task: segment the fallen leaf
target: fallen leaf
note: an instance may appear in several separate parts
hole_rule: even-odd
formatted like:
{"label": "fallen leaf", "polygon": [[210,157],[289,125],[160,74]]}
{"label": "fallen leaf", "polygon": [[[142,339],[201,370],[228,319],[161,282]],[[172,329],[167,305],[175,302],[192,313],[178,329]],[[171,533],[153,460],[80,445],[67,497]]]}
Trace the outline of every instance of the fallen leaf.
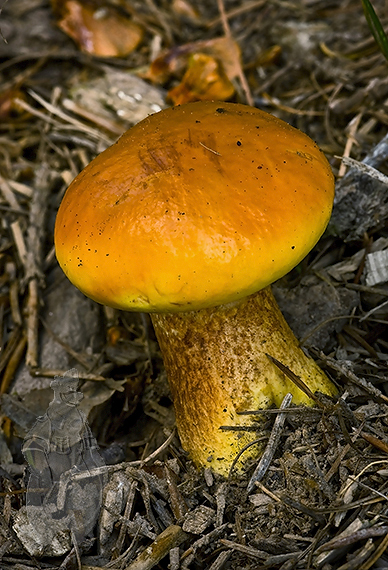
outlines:
{"label": "fallen leaf", "polygon": [[76,0],[68,0],[62,3],[55,0],[53,6],[58,18],[58,27],[75,41],[81,51],[94,55],[104,57],[123,57],[133,51],[139,44],[143,36],[143,29],[129,18],[119,14],[115,9]]}
{"label": "fallen leaf", "polygon": [[26,119],[29,115],[25,110],[17,101],[25,101],[26,98],[23,92],[18,89],[8,89],[0,94],[0,120],[5,121]]}
{"label": "fallen leaf", "polygon": [[177,15],[185,17],[194,22],[198,22],[200,18],[199,19],[199,14],[197,10],[193,7],[191,3],[186,0],[173,0],[171,7],[172,9]]}
{"label": "fallen leaf", "polygon": [[168,92],[168,96],[175,105],[201,100],[224,100],[228,99],[233,95],[235,90],[233,84],[228,78],[221,65],[214,57],[201,53],[197,53],[190,57],[188,67],[180,84]]}
{"label": "fallen leaf", "polygon": [[163,83],[173,76],[180,76],[185,72],[191,56],[195,54],[204,54],[210,56],[216,60],[220,65],[227,78],[231,81],[238,76],[241,67],[240,58],[240,49],[238,44],[231,38],[224,37],[214,39],[189,43],[182,46],[174,47],[162,54],[152,62],[149,70],[147,74],[147,78],[156,83]]}

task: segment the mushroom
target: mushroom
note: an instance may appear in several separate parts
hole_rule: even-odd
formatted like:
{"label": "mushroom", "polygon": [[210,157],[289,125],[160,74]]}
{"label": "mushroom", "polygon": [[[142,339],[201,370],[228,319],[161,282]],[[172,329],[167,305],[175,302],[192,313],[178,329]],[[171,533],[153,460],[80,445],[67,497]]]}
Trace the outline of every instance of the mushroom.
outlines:
{"label": "mushroom", "polygon": [[284,374],[269,356],[279,361],[301,379],[311,391],[334,395],[337,390],[314,361],[303,352],[281,313],[271,292],[270,284],[286,274],[301,261],[319,240],[330,218],[334,191],[333,175],[325,156],[307,135],[265,112],[245,105],[221,102],[198,102],[167,109],[148,117],[129,130],[112,146],[100,154],[77,176],[68,189],[59,208],[55,229],[56,254],[60,265],[71,282],[91,299],[118,309],[150,313],[163,357],[172,395],[181,442],[197,466],[208,466],[226,476],[237,453],[258,435],[241,427],[250,422],[238,412],[279,406],[286,393],[292,392],[294,404],[312,404],[312,400]]}

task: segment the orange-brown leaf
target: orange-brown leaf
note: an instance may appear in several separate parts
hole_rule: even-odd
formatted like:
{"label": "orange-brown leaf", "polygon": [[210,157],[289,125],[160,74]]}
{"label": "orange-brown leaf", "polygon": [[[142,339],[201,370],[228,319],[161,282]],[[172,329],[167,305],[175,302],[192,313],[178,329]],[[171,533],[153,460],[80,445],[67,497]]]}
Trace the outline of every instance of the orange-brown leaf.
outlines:
{"label": "orange-brown leaf", "polygon": [[0,120],[4,121],[15,120],[23,118],[25,119],[28,115],[24,108],[18,103],[19,100],[23,101],[25,100],[25,96],[23,92],[16,88],[14,89],[9,89],[1,93],[0,94]]}
{"label": "orange-brown leaf", "polygon": [[143,29],[128,18],[109,8],[96,7],[92,4],[83,3],[78,0],[66,0],[60,7],[58,2],[55,6],[60,13],[58,25],[64,32],[72,38],[83,52],[104,57],[121,57],[127,55],[137,47],[143,36]]}
{"label": "orange-brown leaf", "polygon": [[239,73],[240,65],[240,49],[238,44],[231,38],[223,37],[209,40],[194,42],[177,47],[174,47],[161,55],[152,62],[148,73],[147,78],[156,83],[163,83],[172,76],[181,76],[188,64],[190,57],[195,54],[205,54],[212,57],[218,61],[229,80],[233,80]]}
{"label": "orange-brown leaf", "polygon": [[199,21],[199,13],[192,5],[188,0],[173,0],[171,7],[172,9],[177,15],[185,17],[193,21]]}
{"label": "orange-brown leaf", "polygon": [[168,96],[175,105],[183,104],[189,102],[201,100],[225,100],[230,98],[234,93],[234,86],[228,78],[220,65],[214,57],[202,53],[198,53],[191,56],[188,67],[180,84],[168,92]]}

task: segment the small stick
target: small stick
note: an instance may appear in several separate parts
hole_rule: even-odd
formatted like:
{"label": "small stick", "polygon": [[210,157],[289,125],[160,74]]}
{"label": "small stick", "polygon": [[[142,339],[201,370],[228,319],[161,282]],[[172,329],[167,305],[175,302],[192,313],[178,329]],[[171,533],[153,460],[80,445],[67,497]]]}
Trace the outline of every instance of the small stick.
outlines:
{"label": "small stick", "polygon": [[388,184],[388,177],[374,167],[369,165],[364,162],[360,162],[350,157],[342,156],[343,157],[336,156],[336,158],[340,158],[345,166],[349,166],[355,169],[362,174],[365,174],[384,184]]}
{"label": "small stick", "polygon": [[29,368],[36,368],[38,365],[38,321],[39,299],[39,288],[37,279],[32,279],[28,285],[29,292],[27,314],[27,343],[28,345],[26,357],[26,363]]}
{"label": "small stick", "polygon": [[124,514],[124,521],[122,522],[118,538],[117,539],[116,544],[113,550],[114,556],[117,557],[120,555],[124,542],[127,531],[127,528],[124,522],[130,519],[132,513],[134,501],[136,495],[138,482],[135,480],[133,480],[130,488]]}
{"label": "small stick", "polygon": [[14,323],[18,326],[22,326],[22,316],[20,311],[18,295],[18,283],[16,279],[11,282],[9,292],[9,296],[12,318]]}
{"label": "small stick", "polygon": [[388,532],[386,535],[370,558],[366,560],[366,562],[359,567],[359,570],[369,570],[385,552],[388,546]]}
{"label": "small stick", "polygon": [[374,527],[364,528],[358,530],[347,536],[336,537],[319,547],[316,551],[317,554],[324,551],[333,550],[354,544],[354,543],[371,538],[377,537],[384,536],[388,534],[388,527],[386,526],[376,527],[378,526],[372,526]]}
{"label": "small stick", "polygon": [[241,553],[256,559],[265,560],[269,556],[267,552],[262,551],[249,546],[243,545],[240,544],[227,539],[220,539],[220,543],[233,550],[235,550]]}
{"label": "small stick", "polygon": [[75,534],[73,530],[71,530],[71,533],[72,541],[76,557],[78,570],[80,570],[82,569],[82,565],[81,560],[80,553],[77,541]]}
{"label": "small stick", "polygon": [[349,131],[342,158],[342,161],[338,173],[338,177],[342,177],[345,175],[347,166],[344,160],[345,158],[349,158],[353,144],[357,142],[355,138],[356,133],[363,113],[358,113],[350,122],[348,126],[349,127]]}
{"label": "small stick", "polygon": [[20,222],[17,220],[10,225],[12,234],[14,239],[18,254],[20,260],[24,267],[26,265],[27,257],[27,250],[22,231],[20,226]]}
{"label": "small stick", "polygon": [[[268,469],[275,453],[279,441],[286,417],[285,413],[280,412],[276,418],[265,450],[248,484],[247,491],[249,493],[253,490],[257,481],[261,481]],[[279,409],[283,410],[291,405],[292,398],[292,394],[288,393],[284,398]]]}
{"label": "small stick", "polygon": [[95,124],[99,127],[108,130],[115,135],[119,136],[123,134],[125,128],[118,123],[101,116],[97,115],[93,112],[86,109],[78,105],[69,99],[64,99],[62,102],[63,107],[68,110]]}
{"label": "small stick", "polygon": [[21,211],[22,209],[15,196],[10,185],[7,180],[0,176],[0,189],[5,199],[12,208],[17,211]]}
{"label": "small stick", "polygon": [[175,430],[173,430],[169,436],[161,446],[148,456],[143,459],[129,462],[128,465],[132,467],[138,466],[142,466],[148,463],[154,459],[163,451],[168,448],[175,435]]}
{"label": "small stick", "polygon": [[224,481],[217,490],[216,494],[216,498],[217,510],[215,526],[218,527],[222,526],[225,511],[226,503],[226,495],[228,488],[227,484]]}
{"label": "small stick", "polygon": [[210,570],[221,570],[221,569],[228,560],[232,554],[232,550],[228,550],[230,551],[225,551],[221,552],[217,558],[213,563],[209,569]]}
{"label": "small stick", "polygon": [[162,559],[168,554],[170,550],[180,545],[188,536],[188,534],[184,532],[180,526],[176,525],[171,525],[165,529],[162,533],[157,536],[153,543],[146,548],[125,570],[151,570]]}
{"label": "small stick", "polygon": [[[35,368],[31,372],[31,376],[38,377],[42,376],[48,378],[53,378],[56,376],[63,376],[66,371],[62,369]],[[92,381],[105,382],[107,379],[107,377],[101,376],[96,374],[88,373],[79,370],[79,378],[82,380],[88,380]]]}
{"label": "small stick", "polygon": [[20,327],[15,327],[11,333],[9,337],[8,341],[4,348],[0,354],[0,374],[4,370],[8,363],[16,347],[20,340],[22,333]]}
{"label": "small stick", "polygon": [[19,365],[24,353],[26,345],[26,336],[23,334],[16,346],[9,360],[5,369],[0,387],[0,395],[6,393],[13,379],[14,379],[15,373]]}

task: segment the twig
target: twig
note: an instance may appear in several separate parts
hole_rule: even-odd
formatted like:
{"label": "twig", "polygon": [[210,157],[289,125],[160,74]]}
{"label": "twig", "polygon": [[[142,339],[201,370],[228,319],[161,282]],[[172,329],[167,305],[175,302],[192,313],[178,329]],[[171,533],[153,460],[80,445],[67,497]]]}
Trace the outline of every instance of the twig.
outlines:
{"label": "twig", "polygon": [[[81,132],[85,133],[92,138],[98,141],[102,141],[109,145],[115,141],[106,136],[102,132],[87,126],[80,121],[74,119],[70,116],[62,112],[58,109],[55,109],[56,112],[52,114],[57,116],[67,123]],[[53,125],[60,129],[64,127],[64,124],[56,120],[49,115],[38,110],[21,99],[16,98],[15,102],[25,110],[44,121]],[[43,106],[43,101],[46,106],[53,107],[41,98],[37,96],[35,97]],[[35,93],[31,92],[31,96],[37,95]]]}
{"label": "twig", "polygon": [[[31,376],[36,377],[40,377],[53,378],[56,376],[63,376],[66,371],[62,369],[37,368],[31,371]],[[84,371],[79,371],[79,378],[82,380],[88,380],[93,381],[104,382],[108,379],[106,377],[95,374],[83,372]]]}
{"label": "twig", "polygon": [[29,368],[36,368],[38,365],[38,322],[39,300],[39,296],[38,283],[36,279],[32,279],[29,283],[28,287],[29,291],[27,307],[27,346],[26,363]]}
{"label": "twig", "polygon": [[360,322],[361,322],[368,319],[371,315],[380,310],[388,305],[388,300],[376,306],[366,313],[360,318]]}
{"label": "twig", "polygon": [[356,141],[355,137],[362,115],[361,111],[351,120],[348,126],[349,128],[348,137],[345,146],[340,167],[338,173],[338,177],[342,177],[346,172],[346,163],[345,159],[349,157],[353,145]]}
{"label": "twig", "polygon": [[340,537],[336,537],[327,542],[319,547],[316,551],[317,554],[324,551],[333,550],[347,546],[355,543],[372,537],[376,537],[385,536],[388,532],[388,527],[386,526],[379,527],[373,526],[374,527],[360,529],[347,536]]}
{"label": "twig", "polygon": [[372,556],[363,564],[359,568],[359,570],[369,570],[382,555],[384,553],[388,546],[388,533],[381,542]]}
{"label": "twig", "polygon": [[143,459],[134,461],[128,463],[129,466],[133,467],[138,466],[142,466],[148,463],[154,459],[163,451],[168,448],[175,435],[175,429],[174,429],[164,443],[157,449],[147,457]]}
{"label": "twig", "polygon": [[227,539],[220,539],[219,543],[221,543],[227,547],[242,553],[253,558],[262,560],[266,560],[269,556],[268,552],[261,551],[254,548],[237,543]]}
{"label": "twig", "polygon": [[204,144],[201,142],[199,142],[200,145],[207,150],[219,156],[220,156],[222,155],[218,152],[208,147]]}
{"label": "twig", "polygon": [[370,286],[362,285],[354,283],[344,283],[345,287],[352,290],[369,293],[375,294],[383,297],[387,297],[388,295],[388,291],[382,288],[379,288],[374,286]]}
{"label": "twig", "polygon": [[364,162],[360,162],[350,157],[342,156],[344,157],[335,156],[340,159],[341,159],[343,164],[347,166],[351,166],[357,170],[362,174],[365,174],[375,179],[384,184],[388,185],[388,177],[372,166],[371,166]]}
{"label": "twig", "polygon": [[77,564],[78,570],[81,570],[82,566],[80,553],[77,541],[75,534],[73,530],[71,530],[71,533],[72,541],[76,557]]}
{"label": "twig", "polygon": [[281,496],[279,496],[268,489],[264,486],[261,482],[257,481],[256,484],[262,491],[273,499],[277,502],[281,502],[288,506],[293,508],[309,516],[321,524],[325,522],[323,515],[327,512],[323,509],[312,509],[303,504],[296,500],[282,493]]}
{"label": "twig", "polygon": [[264,436],[262,437],[257,439],[253,441],[246,444],[238,453],[234,459],[231,466],[229,470],[228,479],[230,482],[230,478],[234,468],[238,461],[241,456],[251,447],[258,444],[266,439],[268,439]]}
{"label": "twig", "polygon": [[[270,465],[277,448],[280,438],[286,417],[285,413],[280,412],[277,416],[274,423],[266,448],[248,484],[247,491],[249,493],[253,490],[257,481],[261,481],[268,469]],[[292,399],[292,394],[288,393],[284,398],[279,409],[282,410],[290,406]]]}
{"label": "twig", "polygon": [[320,111],[316,111],[311,109],[304,110],[289,106],[281,103],[275,98],[271,96],[267,93],[263,93],[263,98],[267,101],[271,103],[274,107],[284,111],[288,113],[293,114],[299,116],[323,116],[324,112]]}
{"label": "twig", "polygon": [[[8,44],[8,42],[4,35],[3,34],[1,27],[0,28],[0,35],[2,39],[5,44]],[[2,12],[2,11],[5,4],[6,4],[7,0],[4,0],[4,1],[1,7],[0,8],[0,17]]]}
{"label": "twig", "polygon": [[382,463],[387,465],[388,460],[380,460],[372,462],[362,469],[355,477],[349,476],[348,478],[353,482],[355,482],[361,486],[369,490],[377,495],[387,501],[388,499],[387,495],[382,493],[379,491],[371,487],[360,482],[359,479],[363,474],[366,471],[371,467]]}
{"label": "twig", "polygon": [[[51,174],[44,162],[36,173],[35,188],[31,200],[29,222],[27,237],[26,257],[24,266],[25,270],[23,281],[24,285],[28,286],[27,317],[27,347],[26,363],[28,367],[33,368],[38,367],[38,326],[39,304],[39,290],[44,284],[44,278],[43,265],[44,257],[43,250],[46,234],[46,221],[49,203],[49,198],[51,190]],[[40,154],[44,154],[41,148]]]}
{"label": "twig", "polygon": [[26,265],[27,255],[27,250],[24,239],[19,220],[15,220],[10,226],[16,247],[19,258],[24,267]]}
{"label": "twig", "polygon": [[18,281],[15,279],[11,281],[9,292],[9,296],[12,318],[15,325],[20,326],[22,325],[22,317],[19,305],[19,290]]}
{"label": "twig", "polygon": [[157,565],[159,561],[167,555],[171,549],[181,544],[189,535],[183,531],[181,527],[177,525],[171,525],[158,535],[152,544],[147,547],[125,570],[150,570]]}
{"label": "twig", "polygon": [[[261,7],[266,4],[266,0],[255,0],[249,3],[244,3],[240,6],[231,10],[224,14],[228,20],[229,19],[242,14],[246,12],[246,11],[250,11]],[[218,16],[206,24],[206,27],[209,29],[213,27],[223,21],[221,16]]]}
{"label": "twig", "polygon": [[386,396],[377,388],[370,382],[362,378],[357,377],[352,370],[347,367],[346,363],[341,364],[341,363],[330,357],[322,356],[327,364],[332,368],[344,376],[350,382],[363,389],[370,395],[378,399],[388,403],[388,397]]}
{"label": "twig", "polygon": [[116,136],[122,135],[125,129],[125,127],[114,121],[106,118],[84,108],[73,101],[69,99],[64,99],[62,102],[63,107],[67,110],[72,112],[93,123],[97,125],[97,127],[108,130]]}
{"label": "twig", "polygon": [[280,503],[282,502],[280,498],[266,487],[261,483],[261,482],[257,481],[256,482],[257,487],[259,487],[261,491],[272,499],[276,502]]}
{"label": "twig", "polygon": [[226,504],[227,483],[223,482],[217,490],[216,495],[216,499],[217,509],[215,526],[218,527],[222,526]]}
{"label": "twig", "polygon": [[337,471],[344,458],[350,450],[354,443],[358,438],[363,428],[363,424],[361,424],[357,430],[353,435],[350,442],[343,447],[335,460],[332,464],[328,472],[326,473],[325,478],[326,482],[329,482],[332,477]]}
{"label": "twig", "polygon": [[124,513],[123,519],[120,530],[113,552],[115,558],[119,556],[121,552],[124,542],[125,537],[127,532],[127,528],[124,522],[129,520],[131,516],[138,483],[136,480],[133,480],[131,486],[129,490],[127,501]]}
{"label": "twig", "polygon": [[224,551],[220,553],[216,559],[210,567],[209,570],[221,570],[221,569],[228,560],[232,554],[232,550],[227,550],[229,551]]}
{"label": "twig", "polygon": [[286,495],[282,495],[280,498],[282,502],[288,506],[297,510],[307,515],[320,524],[324,524],[326,522],[323,514],[323,509],[312,509],[308,507],[300,502]]}
{"label": "twig", "polygon": [[7,343],[4,349],[0,355],[0,374],[6,367],[16,347],[19,342],[22,335],[22,332],[21,328],[16,326],[13,330],[10,335]]}
{"label": "twig", "polygon": [[6,393],[10,385],[14,378],[17,369],[23,356],[25,349],[27,340],[25,335],[23,334],[16,346],[8,362],[4,372],[0,388],[0,395]]}
{"label": "twig", "polygon": [[12,208],[16,211],[22,211],[22,209],[16,198],[9,182],[6,180],[1,176],[0,177],[0,189],[5,199],[11,207]]}
{"label": "twig", "polygon": [[[137,481],[133,480],[128,494],[127,504],[125,506],[124,517],[124,521],[129,520],[132,514],[133,506],[135,499],[137,488]],[[127,533],[127,529],[126,525],[122,523],[121,526],[120,531],[114,550],[117,557],[120,553],[124,543],[125,536]]]}
{"label": "twig", "polygon": [[192,563],[198,550],[206,547],[210,544],[214,544],[217,540],[224,532],[229,525],[229,523],[224,523],[221,527],[217,527],[191,544],[189,548],[182,554],[181,558],[182,566],[182,570],[187,570]]}

